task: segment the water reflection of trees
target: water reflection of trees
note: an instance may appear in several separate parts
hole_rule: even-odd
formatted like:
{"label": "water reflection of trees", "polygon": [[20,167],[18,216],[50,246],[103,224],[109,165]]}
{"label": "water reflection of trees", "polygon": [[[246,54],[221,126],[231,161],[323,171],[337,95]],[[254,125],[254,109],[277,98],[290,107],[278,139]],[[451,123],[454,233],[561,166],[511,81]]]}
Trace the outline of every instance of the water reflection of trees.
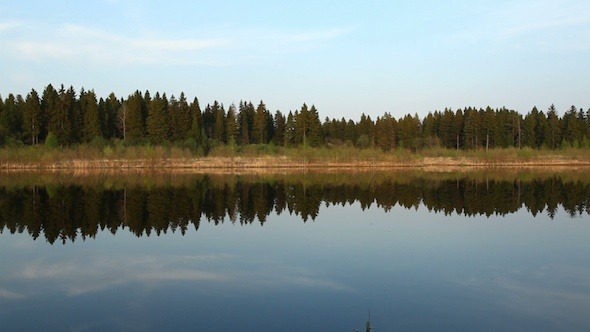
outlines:
{"label": "water reflection of trees", "polygon": [[168,231],[185,233],[190,226],[198,229],[202,219],[216,224],[227,222],[246,224],[257,222],[264,224],[271,213],[287,213],[297,215],[305,222],[318,216],[321,205],[346,205],[358,202],[363,210],[374,206],[389,212],[396,204],[405,208],[415,208],[422,204],[431,211],[447,214],[474,215],[504,215],[525,208],[533,215],[546,212],[552,218],[560,205],[571,216],[590,214],[590,181],[562,181],[559,176],[521,180],[497,180],[466,178],[434,179],[419,177],[408,180],[385,179],[381,181],[324,181],[317,179],[304,181],[291,177],[266,179],[262,181],[245,180],[239,177],[214,178],[207,176],[194,176],[181,184],[145,186],[135,184],[112,188],[102,186],[77,184],[13,187],[0,187],[0,227],[11,232],[27,232],[35,239],[43,235],[51,244],[57,240],[64,242],[95,237],[98,232],[108,230],[113,233],[126,228],[138,236],[167,233]]}

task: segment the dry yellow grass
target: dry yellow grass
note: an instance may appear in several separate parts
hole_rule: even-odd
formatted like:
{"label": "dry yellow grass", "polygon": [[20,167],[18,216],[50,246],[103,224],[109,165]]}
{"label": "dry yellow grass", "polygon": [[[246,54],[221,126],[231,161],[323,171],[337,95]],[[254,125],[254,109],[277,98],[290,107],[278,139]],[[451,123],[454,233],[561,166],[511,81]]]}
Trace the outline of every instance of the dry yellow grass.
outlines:
{"label": "dry yellow grass", "polygon": [[590,167],[590,161],[573,159],[556,156],[548,158],[538,158],[526,160],[512,159],[498,161],[464,157],[423,157],[406,160],[350,160],[346,161],[338,160],[304,160],[282,156],[262,156],[258,157],[211,157],[189,158],[149,159],[78,159],[50,162],[0,162],[0,169],[9,170],[30,170],[37,169],[41,170],[88,169],[134,170],[144,169],[191,170],[196,171],[200,170],[209,172],[219,170],[225,171],[232,170],[279,169],[337,168],[341,169],[372,168],[404,168],[408,167],[425,168],[430,170],[443,169],[461,169],[467,167]]}

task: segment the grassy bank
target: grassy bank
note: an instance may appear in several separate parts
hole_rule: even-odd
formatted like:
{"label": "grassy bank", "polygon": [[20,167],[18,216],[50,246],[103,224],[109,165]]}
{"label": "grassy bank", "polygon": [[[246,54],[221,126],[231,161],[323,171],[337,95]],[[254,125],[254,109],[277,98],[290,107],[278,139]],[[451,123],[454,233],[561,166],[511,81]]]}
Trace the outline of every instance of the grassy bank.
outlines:
{"label": "grassy bank", "polygon": [[415,152],[408,150],[397,150],[386,152],[376,149],[360,149],[352,147],[324,148],[285,148],[266,145],[251,145],[238,148],[223,146],[212,149],[207,156],[184,148],[169,146],[135,146],[111,145],[101,146],[82,145],[66,148],[50,148],[43,146],[30,146],[6,148],[0,149],[0,169],[118,169],[123,168],[138,169],[145,168],[154,169],[163,168],[196,169],[285,168],[327,167],[435,167],[492,166],[590,166],[590,149],[539,150],[514,148],[471,151],[439,149],[428,149]]}

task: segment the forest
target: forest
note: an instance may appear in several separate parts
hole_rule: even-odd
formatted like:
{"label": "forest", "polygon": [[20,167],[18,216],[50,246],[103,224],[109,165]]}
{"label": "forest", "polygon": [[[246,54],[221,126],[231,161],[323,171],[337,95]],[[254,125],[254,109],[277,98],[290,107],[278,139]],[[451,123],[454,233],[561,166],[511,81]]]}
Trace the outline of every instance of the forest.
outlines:
{"label": "forest", "polygon": [[412,210],[423,204],[428,210],[447,215],[487,216],[511,214],[524,208],[533,215],[546,212],[552,219],[560,206],[572,217],[589,215],[590,211],[590,182],[586,174],[569,180],[566,175],[541,175],[537,173],[529,178],[513,178],[501,179],[487,178],[489,172],[480,178],[444,177],[440,179],[404,174],[397,177],[388,173],[362,177],[341,176],[337,174],[318,174],[311,179],[302,179],[300,175],[265,178],[234,176],[229,177],[202,175],[184,178],[176,186],[165,180],[161,185],[143,184],[106,185],[97,179],[96,185],[55,183],[0,188],[0,234],[4,229],[12,233],[27,232],[34,240],[43,235],[50,244],[56,241],[64,243],[81,239],[93,238],[104,229],[113,233],[126,228],[138,237],[177,231],[185,234],[189,227],[199,228],[201,220],[218,224],[228,221],[242,225],[252,224],[256,219],[263,226],[270,215],[284,213],[299,216],[303,222],[316,219],[322,206],[339,205],[345,206],[358,202],[364,211],[372,206],[388,211],[397,206]]}
{"label": "forest", "polygon": [[322,121],[316,106],[304,104],[297,110],[271,112],[262,100],[256,106],[250,101],[240,101],[238,105],[225,106],[217,101],[202,107],[196,97],[190,102],[182,92],[179,96],[137,91],[123,99],[112,93],[106,98],[100,97],[92,90],[86,91],[83,87],[78,94],[72,86],[66,89],[63,84],[57,90],[49,83],[40,95],[34,88],[26,96],[10,94],[4,99],[0,96],[0,145],[9,148],[22,146],[39,145],[55,148],[86,144],[103,145],[115,141],[131,146],[152,145],[177,146],[205,155],[213,148],[220,146],[236,148],[252,144],[292,147],[335,147],[342,146],[380,149],[384,151],[403,149],[414,151],[431,148],[442,148],[458,150],[475,150],[513,147],[539,149],[590,148],[590,107],[586,110],[572,106],[560,116],[552,104],[545,111],[534,108],[524,115],[505,108],[480,108],[470,107],[432,111],[422,118],[409,114],[397,119],[387,112],[373,120],[359,109],[360,119],[331,119],[327,117]]}

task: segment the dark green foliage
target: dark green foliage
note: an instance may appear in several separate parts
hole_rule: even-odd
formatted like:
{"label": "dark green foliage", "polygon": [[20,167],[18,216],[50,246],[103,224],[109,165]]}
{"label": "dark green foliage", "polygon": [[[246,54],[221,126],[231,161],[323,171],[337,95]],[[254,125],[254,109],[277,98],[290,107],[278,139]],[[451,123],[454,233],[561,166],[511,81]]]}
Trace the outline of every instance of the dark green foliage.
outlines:
{"label": "dark green foliage", "polygon": [[274,117],[274,130],[273,143],[277,146],[283,146],[285,141],[286,129],[286,119],[284,115],[279,111],[277,110]]}
{"label": "dark green foliage", "polygon": [[549,108],[547,114],[547,124],[545,128],[545,145],[552,149],[556,149],[561,141],[561,125],[554,105],[552,104]]}
{"label": "dark green foliage", "polygon": [[44,140],[50,130],[51,124],[52,115],[55,111],[58,96],[57,92],[50,83],[45,89],[42,95],[41,100],[41,107],[43,111],[44,115],[44,122],[45,128],[41,130],[40,140]]}
{"label": "dark green foliage", "polygon": [[191,110],[189,105],[183,92],[180,94],[180,98],[178,101],[173,95],[170,99],[169,106],[170,123],[171,127],[171,135],[170,139],[173,141],[181,141],[188,137],[189,132],[191,128],[192,120]]}
{"label": "dark green foliage", "polygon": [[102,127],[101,131],[104,137],[123,138],[123,126],[121,125],[122,121],[120,120],[121,112],[120,114],[121,102],[117,98],[114,93],[111,93],[108,98],[104,102],[104,107],[99,110],[100,114]]}
{"label": "dark green foliage", "polygon": [[189,132],[189,137],[193,139],[197,145],[202,145],[206,140],[203,125],[202,113],[200,107],[198,99],[194,97],[194,99],[190,106],[192,118],[191,128]]}
{"label": "dark green foliage", "polygon": [[146,129],[147,105],[140,91],[137,90],[134,94],[129,96],[127,100],[124,104],[124,108],[126,109],[124,119],[124,124],[125,132],[124,139],[133,142],[139,142],[144,139],[146,133]]}
{"label": "dark green foliage", "polygon": [[21,139],[23,135],[23,117],[22,110],[25,106],[25,102],[22,97],[23,96],[17,95],[16,98],[13,94],[9,94],[8,98],[4,101],[2,111],[0,114],[0,125],[3,129],[5,131],[5,135],[9,138],[16,139]]}
{"label": "dark green foliage", "polygon": [[268,120],[268,111],[263,101],[261,101],[256,109],[254,116],[253,131],[252,143],[257,144],[267,144],[269,136]]}
{"label": "dark green foliage", "polygon": [[253,143],[254,120],[255,110],[253,105],[251,102],[247,103],[240,101],[238,116],[238,125],[239,137],[238,141],[241,145],[245,145]]}
{"label": "dark green foliage", "polygon": [[44,125],[43,120],[44,122],[43,110],[41,106],[41,102],[38,94],[33,88],[30,93],[27,95],[23,109],[23,126],[24,140],[26,143],[34,145],[39,143],[40,134],[42,129]]}
{"label": "dark green foliage", "polygon": [[315,147],[319,146],[323,144],[323,139],[322,128],[317,109],[313,105],[309,110],[306,104],[304,104],[299,112],[295,112],[293,117],[294,121],[294,144],[299,145]]}
{"label": "dark green foliage", "polygon": [[98,103],[94,91],[86,92],[82,90],[80,94],[80,110],[83,118],[82,141],[86,142],[90,142],[96,137],[102,137],[101,129],[102,125],[102,117],[99,112]]}
{"label": "dark green foliage", "polygon": [[284,146],[286,147],[290,147],[294,145],[295,143],[295,117],[291,110],[287,116],[285,128]]}
{"label": "dark green foliage", "polygon": [[375,140],[378,147],[385,151],[389,151],[395,148],[395,144],[396,138],[395,136],[396,132],[396,120],[389,113],[385,113],[383,117],[378,117],[375,124]]}
{"label": "dark green foliage", "polygon": [[238,130],[237,116],[236,112],[236,108],[233,103],[228,109],[226,120],[226,130],[227,140],[228,144],[233,145],[237,145],[237,138],[239,133]]}
{"label": "dark green foliage", "polygon": [[560,118],[553,104],[549,107],[546,114],[535,107],[524,116],[504,107],[497,109],[467,107],[463,109],[430,112],[421,120],[417,114],[396,119],[388,111],[374,120],[362,113],[357,123],[352,119],[325,119],[322,124],[316,107],[303,104],[299,110],[285,115],[277,110],[273,117],[262,100],[256,108],[251,102],[240,101],[239,106],[231,105],[227,112],[218,100],[201,111],[197,97],[189,104],[182,91],[178,99],[173,96],[168,100],[165,94],[156,93],[153,99],[147,90],[143,96],[138,90],[124,99],[118,99],[113,92],[106,99],[97,97],[93,90],[86,91],[82,88],[78,98],[73,87],[65,88],[62,84],[58,92],[49,84],[40,96],[34,89],[25,97],[11,94],[5,99],[0,98],[0,143],[13,145],[24,144],[32,145],[42,143],[50,131],[62,147],[82,142],[88,143],[100,137],[108,141],[119,140],[126,145],[151,143],[190,147],[191,151],[201,151],[205,153],[215,146],[231,145],[234,151],[241,151],[238,147],[253,144],[270,144],[287,147],[354,146],[361,148],[378,148],[382,150],[436,148],[472,150],[515,147],[520,148],[590,148],[590,111],[572,106]]}
{"label": "dark green foliage", "polygon": [[62,84],[61,87],[57,94],[57,98],[55,101],[55,107],[51,109],[51,113],[48,114],[50,118],[49,123],[49,131],[53,132],[56,136],[60,145],[64,146],[78,142],[81,132],[79,131],[80,127],[80,113],[78,107],[78,101],[73,87],[70,87],[67,91]]}
{"label": "dark green foliage", "polygon": [[398,127],[398,143],[397,143],[400,148],[408,148],[414,150],[418,148],[421,142],[420,131],[421,126],[421,122],[418,118],[417,115],[413,117],[408,114],[398,121]]}
{"label": "dark green foliage", "polygon": [[163,143],[169,139],[169,119],[167,109],[167,100],[165,94],[161,98],[158,91],[150,102],[148,107],[147,128],[147,132],[149,140],[154,143]]}

